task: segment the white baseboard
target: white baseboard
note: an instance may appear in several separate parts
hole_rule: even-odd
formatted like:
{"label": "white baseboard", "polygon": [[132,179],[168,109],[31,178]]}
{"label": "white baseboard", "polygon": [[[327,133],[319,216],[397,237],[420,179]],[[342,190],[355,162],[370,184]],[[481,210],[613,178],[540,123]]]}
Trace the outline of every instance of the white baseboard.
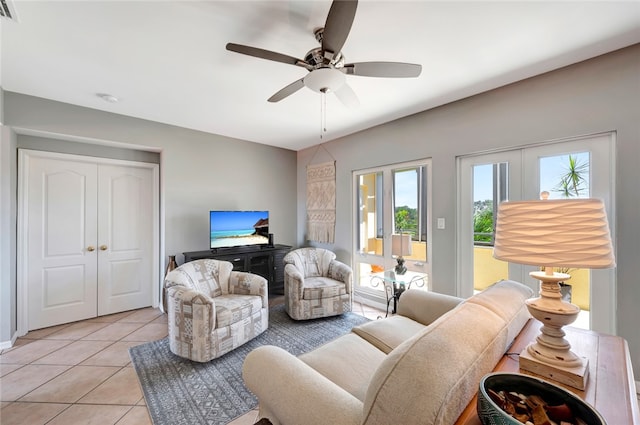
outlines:
{"label": "white baseboard", "polygon": [[10,348],[14,345],[17,338],[17,333],[13,333],[15,334],[12,336],[11,340],[7,341],[0,341],[0,350],[2,350]]}
{"label": "white baseboard", "polygon": [[362,297],[354,294],[353,298],[353,302],[359,303],[363,305],[364,305],[384,311],[386,307],[384,301],[380,302],[367,298]]}

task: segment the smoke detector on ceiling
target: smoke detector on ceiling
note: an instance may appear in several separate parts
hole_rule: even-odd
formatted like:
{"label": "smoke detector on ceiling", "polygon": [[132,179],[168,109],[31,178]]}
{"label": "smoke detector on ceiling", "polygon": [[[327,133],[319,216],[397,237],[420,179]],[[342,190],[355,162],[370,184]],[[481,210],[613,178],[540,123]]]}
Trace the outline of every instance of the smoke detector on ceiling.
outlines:
{"label": "smoke detector on ceiling", "polygon": [[97,93],[96,96],[97,96],[105,101],[109,103],[117,103],[121,100],[119,98],[113,95],[106,93]]}
{"label": "smoke detector on ceiling", "polygon": [[18,22],[15,6],[11,0],[0,0],[0,18],[4,18]]}

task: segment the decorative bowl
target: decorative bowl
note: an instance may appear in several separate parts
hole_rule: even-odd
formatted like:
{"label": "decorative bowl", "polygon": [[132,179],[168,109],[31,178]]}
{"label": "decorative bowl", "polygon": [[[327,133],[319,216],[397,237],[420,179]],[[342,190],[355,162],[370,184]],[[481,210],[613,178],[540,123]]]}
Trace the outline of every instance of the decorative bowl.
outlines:
{"label": "decorative bowl", "polygon": [[[572,393],[560,387],[538,378],[518,373],[506,373],[496,372],[484,376],[480,383],[477,401],[477,411],[482,425],[519,425],[523,423],[501,408],[494,399],[496,394],[501,391],[517,393],[526,397],[539,396],[549,406],[560,406],[564,404],[568,407],[573,417],[578,418],[588,425],[607,425],[602,417],[594,408]],[[491,391],[495,392],[492,399]],[[566,413],[566,408],[562,408]],[[575,421],[572,423],[581,423]]]}

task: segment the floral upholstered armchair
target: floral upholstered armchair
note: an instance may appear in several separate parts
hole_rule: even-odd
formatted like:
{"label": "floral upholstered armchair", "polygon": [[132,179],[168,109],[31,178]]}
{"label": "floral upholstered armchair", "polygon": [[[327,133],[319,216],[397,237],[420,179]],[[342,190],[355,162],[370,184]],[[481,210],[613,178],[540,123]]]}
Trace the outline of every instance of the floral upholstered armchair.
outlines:
{"label": "floral upholstered armchair", "polygon": [[302,320],[339,315],[352,310],[352,287],[353,273],[351,268],[345,264],[334,259],[336,255],[332,252],[322,248],[301,248],[289,252],[284,258],[284,278],[285,309],[291,318],[298,320]]}
{"label": "floral upholstered armchair", "polygon": [[168,303],[168,319],[170,350],[176,355],[200,362],[205,362],[221,356],[257,336],[268,328],[268,280],[258,275],[234,270],[231,262],[207,259],[185,263],[167,274],[164,284],[167,291]]}

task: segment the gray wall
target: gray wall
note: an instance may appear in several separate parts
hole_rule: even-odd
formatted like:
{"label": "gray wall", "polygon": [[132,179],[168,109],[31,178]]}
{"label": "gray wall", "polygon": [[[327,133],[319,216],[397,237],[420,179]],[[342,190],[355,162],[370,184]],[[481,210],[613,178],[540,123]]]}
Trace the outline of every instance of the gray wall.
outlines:
{"label": "gray wall", "polygon": [[14,337],[13,332],[16,328],[16,251],[15,247],[16,241],[16,179],[15,172],[17,159],[16,148],[16,138],[8,126],[0,125],[0,344],[7,343]]}
{"label": "gray wall", "polygon": [[1,126],[4,122],[4,91],[2,87],[0,85],[0,124]]}
{"label": "gray wall", "polygon": [[[640,223],[640,70],[640,44],[572,66],[405,118],[328,143],[324,146],[337,161],[337,223],[335,248],[345,262],[351,260],[352,187],[350,174],[353,170],[423,158],[432,158],[432,217],[446,217],[447,229],[433,231],[432,285],[435,291],[452,294],[456,291],[456,253],[455,248],[456,224],[456,157],[472,153],[502,149],[583,135],[612,131],[617,133],[616,219],[617,227],[617,312],[618,334],[626,338],[629,344],[636,377],[640,375],[640,334],[637,329],[639,317],[637,305],[640,301]],[[304,244],[305,197],[305,168],[312,158],[314,163],[325,159],[315,160],[316,147],[298,152],[298,245]]]}
{"label": "gray wall", "polygon": [[[134,147],[138,151],[151,150],[150,158],[159,157],[161,170],[161,201],[164,205],[165,250],[160,264],[165,264],[169,255],[177,255],[178,264],[183,261],[182,252],[207,249],[209,245],[209,230],[208,213],[210,209],[249,209],[270,211],[270,230],[275,236],[275,243],[293,244],[295,240],[296,203],[295,196],[296,155],[294,151],[248,142],[100,111],[9,92],[4,92],[5,125],[17,130],[19,146],[67,152],[83,140],[91,143],[80,146],[81,154],[111,157],[111,153]],[[15,189],[17,171],[15,166],[16,144],[7,148],[11,156],[11,171],[5,175],[4,157],[0,184],[8,183]],[[5,296],[0,327],[0,342],[7,341],[14,329],[4,319]],[[1,281],[0,294],[4,295],[7,287],[16,286],[14,277],[12,282]],[[142,157],[140,152],[132,151],[129,159],[155,162]],[[15,317],[15,294],[9,302]],[[11,206],[15,211],[15,195],[11,200]],[[10,247],[15,257],[15,240]],[[112,148],[105,148],[102,142],[109,144]],[[58,139],[72,140],[71,144]],[[3,136],[3,149],[6,143]]]}
{"label": "gray wall", "polygon": [[14,337],[12,330],[16,330],[16,279],[16,252],[15,248],[16,234],[16,206],[14,201],[16,197],[16,187],[14,174],[16,159],[16,138],[8,126],[4,126],[4,102],[3,98],[4,90],[0,86],[0,325],[0,344],[5,345]]}

